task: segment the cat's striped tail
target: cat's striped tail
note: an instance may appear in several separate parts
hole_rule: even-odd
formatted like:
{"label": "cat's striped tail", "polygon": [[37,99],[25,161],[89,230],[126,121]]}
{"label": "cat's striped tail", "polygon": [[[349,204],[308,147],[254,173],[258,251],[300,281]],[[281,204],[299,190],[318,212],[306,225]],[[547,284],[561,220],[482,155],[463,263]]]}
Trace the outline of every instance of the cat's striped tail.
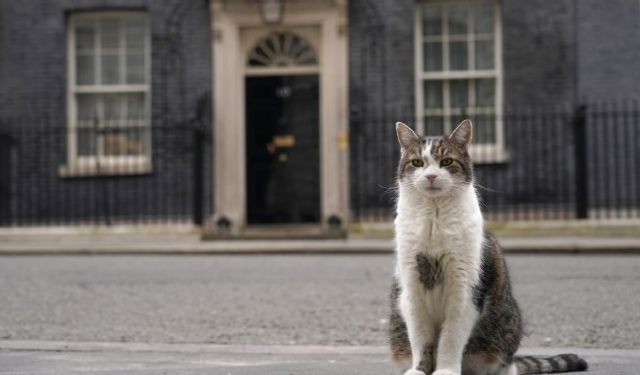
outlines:
{"label": "cat's striped tail", "polygon": [[547,357],[521,356],[516,356],[514,359],[518,371],[518,375],[529,374],[554,373],[564,372],[581,371],[587,370],[588,366],[586,361],[575,354],[560,354],[555,356]]}

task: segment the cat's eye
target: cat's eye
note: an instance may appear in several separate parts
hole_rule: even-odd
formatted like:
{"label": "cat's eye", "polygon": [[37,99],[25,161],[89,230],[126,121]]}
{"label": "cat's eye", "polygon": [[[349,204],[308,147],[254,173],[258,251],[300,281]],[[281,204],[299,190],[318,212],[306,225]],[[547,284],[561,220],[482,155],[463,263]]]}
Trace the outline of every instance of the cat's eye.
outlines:
{"label": "cat's eye", "polygon": [[418,159],[413,159],[411,162],[411,164],[415,167],[420,167],[424,166],[424,162],[422,160]]}
{"label": "cat's eye", "polygon": [[441,166],[444,167],[451,165],[453,163],[453,159],[449,158],[444,158],[446,159],[442,159],[440,163]]}

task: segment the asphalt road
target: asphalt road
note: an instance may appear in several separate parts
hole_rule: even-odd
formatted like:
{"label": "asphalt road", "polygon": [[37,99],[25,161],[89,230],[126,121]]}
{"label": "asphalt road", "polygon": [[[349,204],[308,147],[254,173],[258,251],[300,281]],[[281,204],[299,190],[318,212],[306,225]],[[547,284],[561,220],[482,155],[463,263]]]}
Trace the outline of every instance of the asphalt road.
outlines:
{"label": "asphalt road", "polygon": [[[33,340],[274,345],[385,345],[388,285],[392,267],[392,257],[383,255],[341,256],[148,256],[0,257],[0,340]],[[516,293],[525,315],[528,334],[523,345],[529,347],[564,347],[640,349],[640,256],[533,256],[517,255],[508,258]]]}
{"label": "asphalt road", "polygon": [[[335,375],[339,374],[358,375],[398,375],[402,372],[390,364],[384,348],[319,348],[294,347],[280,348],[232,348],[207,350],[207,348],[151,348],[141,351],[126,346],[96,351],[0,351],[0,374],[15,375],[77,375],[82,374],[119,375],[123,374],[142,375],[297,375]],[[587,375],[635,375],[640,364],[640,351],[607,351],[582,349],[572,351],[578,353],[589,362],[590,367]],[[539,349],[528,353],[544,355],[549,353]]]}

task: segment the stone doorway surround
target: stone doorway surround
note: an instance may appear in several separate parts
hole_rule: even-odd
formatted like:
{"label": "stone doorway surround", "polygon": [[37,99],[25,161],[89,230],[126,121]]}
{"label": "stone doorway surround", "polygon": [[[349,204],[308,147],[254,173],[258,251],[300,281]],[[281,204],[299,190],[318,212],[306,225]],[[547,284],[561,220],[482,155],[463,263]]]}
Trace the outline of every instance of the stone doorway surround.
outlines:
{"label": "stone doorway surround", "polygon": [[[276,25],[265,25],[261,18],[258,0],[210,0],[212,27],[213,81],[213,157],[214,215],[209,219],[205,232],[205,238],[246,237],[310,237],[343,236],[349,221],[350,211],[349,206],[348,141],[347,0],[285,0],[283,21]],[[252,67],[247,70],[247,56],[257,39],[277,30],[299,32],[310,29],[310,41],[317,49],[320,90],[320,188],[321,222],[316,225],[269,226],[257,228],[246,225],[245,110],[244,82],[247,75],[257,74]],[[264,74],[278,74],[278,68],[271,68]]]}

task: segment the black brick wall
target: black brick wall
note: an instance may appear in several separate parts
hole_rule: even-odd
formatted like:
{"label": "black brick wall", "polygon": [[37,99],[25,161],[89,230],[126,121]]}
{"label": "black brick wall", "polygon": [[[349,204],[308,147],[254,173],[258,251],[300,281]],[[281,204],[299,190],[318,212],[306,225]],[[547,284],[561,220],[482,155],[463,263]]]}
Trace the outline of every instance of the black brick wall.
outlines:
{"label": "black brick wall", "polygon": [[579,32],[578,55],[578,70],[580,99],[589,101],[637,99],[640,95],[640,69],[636,68],[640,65],[640,3],[635,1],[617,0],[579,0],[578,5]]}
{"label": "black brick wall", "polygon": [[575,87],[575,75],[573,19],[573,1],[563,0],[550,2],[542,0],[508,0],[502,2],[503,36],[504,101],[506,108],[515,106],[572,104]]}
{"label": "black brick wall", "polygon": [[397,121],[413,122],[415,104],[414,89],[414,16],[415,4],[413,0],[385,0],[381,1],[363,0],[350,0],[349,5],[349,48],[350,132],[351,199],[353,208],[365,206],[385,207],[390,205],[393,195],[386,190],[393,185],[392,180],[395,169],[397,146],[393,124]]}

